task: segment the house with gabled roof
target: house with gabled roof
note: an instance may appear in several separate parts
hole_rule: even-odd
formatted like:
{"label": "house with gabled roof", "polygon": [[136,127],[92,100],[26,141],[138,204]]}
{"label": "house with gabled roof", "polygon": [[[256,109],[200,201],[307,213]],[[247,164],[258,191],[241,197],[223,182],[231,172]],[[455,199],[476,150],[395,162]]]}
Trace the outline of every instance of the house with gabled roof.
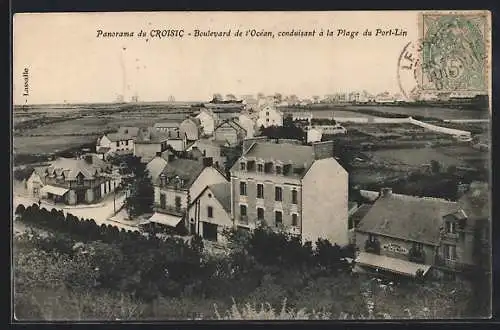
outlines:
{"label": "house with gabled roof", "polygon": [[232,146],[237,145],[243,141],[246,138],[247,134],[246,130],[238,123],[237,119],[227,119],[222,122],[215,128],[214,133],[214,140],[221,141],[225,141],[227,144]]}
{"label": "house with gabled roof", "polygon": [[199,113],[198,113],[196,117],[200,120],[202,128],[202,131],[204,135],[212,135],[214,131],[215,128],[218,124],[219,119],[217,114],[213,111],[210,109],[205,108],[201,108]]}
{"label": "house with gabled roof", "polygon": [[153,223],[157,226],[168,228],[188,228],[187,211],[189,206],[192,202],[203,190],[208,185],[215,184],[228,181],[221,171],[212,166],[210,162],[201,162],[189,159],[174,158],[167,161],[158,177],[154,179],[153,183],[154,187],[154,203],[155,213],[146,223]]}
{"label": "house with gabled roof", "polygon": [[52,162],[47,166],[34,168],[35,169],[27,181],[27,188],[30,195],[56,203],[61,203],[71,205],[86,203],[88,204],[98,202],[109,193],[113,192],[120,183],[120,178],[113,174],[111,169],[111,165],[103,161],[96,155],[86,155],[80,158],[59,158]]}
{"label": "house with gabled roof", "polygon": [[232,228],[233,224],[231,217],[231,186],[229,181],[213,184],[205,187],[202,191],[193,201],[188,208],[189,226],[189,233],[196,234],[207,240],[221,243],[225,243],[225,239],[223,233],[225,229]]}
{"label": "house with gabled roof", "polygon": [[134,156],[140,157],[143,163],[147,163],[153,159],[158,153],[161,153],[167,150],[168,142],[168,133],[157,129],[153,127],[148,127],[146,128],[141,128],[139,131],[135,141],[134,148]]}
{"label": "house with gabled roof", "polygon": [[116,155],[133,154],[134,150],[134,141],[137,136],[139,129],[138,127],[120,127],[117,132],[105,134],[97,140],[96,148],[96,152],[102,155],[103,159],[107,159],[111,156]]}
{"label": "house with gabled roof", "polygon": [[342,246],[348,244],[348,174],[333,156],[333,141],[318,143],[309,146],[283,141],[269,141],[255,138],[243,142],[243,154],[235,163],[231,169],[231,214],[236,227],[250,230],[262,224],[279,231],[284,231],[298,236],[304,241],[316,242],[320,237]]}
{"label": "house with gabled roof", "polygon": [[198,140],[202,134],[203,129],[202,128],[202,124],[200,119],[196,117],[189,117],[182,121],[179,128],[181,134],[185,135],[188,142],[192,142]]}
{"label": "house with gabled roof", "polygon": [[[436,276],[459,273],[477,266],[479,262],[474,254],[477,241],[488,245],[489,219],[489,189],[477,185],[456,202],[437,198],[410,196],[393,193],[390,188],[383,188],[375,201],[362,217],[355,229],[355,237],[356,245],[359,251],[356,261],[357,265],[366,270],[409,276],[425,275],[431,273]],[[474,192],[482,197],[475,199]],[[478,225],[476,219],[480,219],[482,225]],[[472,200],[481,200],[481,202],[469,202]]]}

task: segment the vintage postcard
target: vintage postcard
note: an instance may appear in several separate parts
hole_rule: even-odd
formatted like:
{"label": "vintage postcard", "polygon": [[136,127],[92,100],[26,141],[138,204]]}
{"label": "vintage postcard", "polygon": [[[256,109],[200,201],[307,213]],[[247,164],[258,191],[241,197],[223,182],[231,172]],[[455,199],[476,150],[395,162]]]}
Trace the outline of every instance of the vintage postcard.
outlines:
{"label": "vintage postcard", "polygon": [[156,12],[15,14],[13,21],[13,184],[13,319],[17,321],[280,320],[454,319],[491,317],[491,158],[491,14],[486,11],[334,11],[330,12]]}

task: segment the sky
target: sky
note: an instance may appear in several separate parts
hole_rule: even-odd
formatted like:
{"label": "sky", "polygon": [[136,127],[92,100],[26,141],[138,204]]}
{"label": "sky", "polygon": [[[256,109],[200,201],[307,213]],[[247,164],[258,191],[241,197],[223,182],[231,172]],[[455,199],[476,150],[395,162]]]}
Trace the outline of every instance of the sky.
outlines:
{"label": "sky", "polygon": [[[141,101],[166,101],[171,94],[179,101],[207,101],[215,93],[240,95],[261,93],[272,94],[277,92],[305,97],[343,92],[366,90],[371,93],[387,92],[399,93],[397,73],[399,56],[407,43],[418,39],[417,12],[271,12],[266,13],[218,12],[185,12],[157,13],[81,13],[15,14],[13,28],[13,99],[15,104],[102,102],[113,102],[120,93],[129,98],[136,93]],[[153,29],[183,29],[187,33],[198,29],[204,31],[244,31],[252,29],[273,31],[276,38],[197,38],[193,37],[156,39],[136,38],[97,38],[97,29],[106,32],[133,32],[137,35],[141,29],[148,33]],[[335,37],[295,38],[278,38],[276,33],[293,29],[310,30],[335,30]],[[365,29],[374,30],[378,28],[383,30],[398,28],[407,32],[405,37],[361,37]],[[337,37],[337,29],[360,32],[357,38]],[[24,69],[28,70],[28,96],[24,96]]]}

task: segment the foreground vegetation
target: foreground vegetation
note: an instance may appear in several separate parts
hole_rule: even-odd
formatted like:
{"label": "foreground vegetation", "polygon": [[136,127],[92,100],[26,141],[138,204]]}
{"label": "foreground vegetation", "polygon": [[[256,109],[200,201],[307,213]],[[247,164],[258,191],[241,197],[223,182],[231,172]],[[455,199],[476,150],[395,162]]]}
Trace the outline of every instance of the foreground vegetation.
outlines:
{"label": "foreground vegetation", "polygon": [[302,244],[295,238],[260,228],[251,233],[228,230],[226,235],[230,243],[227,255],[213,256],[205,253],[202,240],[195,238],[189,242],[173,238],[162,241],[158,239],[148,239],[136,233],[115,230],[106,226],[94,226],[92,220],[82,222],[69,214],[66,218],[57,211],[40,210],[34,205],[25,209],[18,207],[19,220],[30,226],[35,224],[51,231],[51,235],[42,237],[33,231],[18,236],[14,242],[15,300],[16,317],[21,320],[78,320],[193,319],[323,319],[376,318],[451,318],[471,316],[471,286],[460,282],[420,283],[406,280],[390,284],[362,275],[351,275],[350,264],[343,258],[353,252],[326,241]]}

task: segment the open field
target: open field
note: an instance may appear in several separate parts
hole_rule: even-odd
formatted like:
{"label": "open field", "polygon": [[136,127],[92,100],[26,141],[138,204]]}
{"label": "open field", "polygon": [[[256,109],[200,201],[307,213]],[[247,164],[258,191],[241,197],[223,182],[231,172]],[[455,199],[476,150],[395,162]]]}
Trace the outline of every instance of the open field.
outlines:
{"label": "open field", "polygon": [[438,149],[429,148],[411,149],[406,149],[379,150],[368,153],[375,161],[380,162],[388,163],[392,165],[407,165],[411,167],[418,167],[426,164],[430,164],[431,160],[437,161],[446,168],[452,165],[457,166],[465,166],[466,162],[462,159],[453,157],[445,154]]}
{"label": "open field", "polygon": [[376,111],[381,113],[398,114],[409,116],[420,116],[432,118],[437,118],[442,120],[461,119],[489,119],[489,113],[484,111],[476,110],[478,111],[470,110],[463,110],[447,108],[429,107],[412,107],[390,106],[347,106],[345,110],[362,110],[369,110]]}
{"label": "open field", "polygon": [[93,136],[89,135],[83,136],[69,136],[48,135],[44,136],[38,136],[34,137],[22,136],[13,137],[13,142],[14,152],[17,154],[49,154],[75,147],[88,143],[95,142],[98,136],[97,135]]}

